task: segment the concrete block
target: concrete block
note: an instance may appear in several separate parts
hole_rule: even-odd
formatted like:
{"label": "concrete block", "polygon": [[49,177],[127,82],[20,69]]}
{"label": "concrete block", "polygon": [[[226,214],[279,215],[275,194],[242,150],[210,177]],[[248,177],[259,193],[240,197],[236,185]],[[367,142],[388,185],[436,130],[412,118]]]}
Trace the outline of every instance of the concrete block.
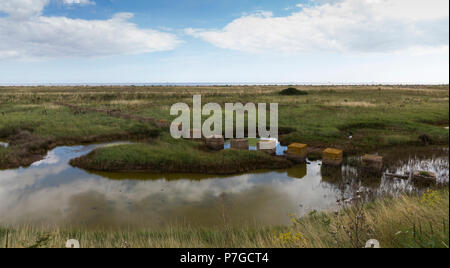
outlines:
{"label": "concrete block", "polygon": [[308,146],[305,144],[298,143],[294,143],[288,146],[288,150],[286,154],[287,158],[292,161],[296,163],[302,163],[306,162],[306,160],[308,153]]}
{"label": "concrete block", "polygon": [[223,150],[224,148],[225,141],[223,136],[219,135],[213,135],[215,136],[206,137],[205,140],[205,145],[206,145],[208,149],[218,151]]}
{"label": "concrete block", "polygon": [[230,147],[233,149],[245,150],[249,150],[249,143],[248,139],[234,139],[230,141]]}
{"label": "concrete block", "polygon": [[328,148],[323,152],[322,161],[323,165],[335,166],[339,166],[342,165],[343,161],[343,151],[338,149]]}

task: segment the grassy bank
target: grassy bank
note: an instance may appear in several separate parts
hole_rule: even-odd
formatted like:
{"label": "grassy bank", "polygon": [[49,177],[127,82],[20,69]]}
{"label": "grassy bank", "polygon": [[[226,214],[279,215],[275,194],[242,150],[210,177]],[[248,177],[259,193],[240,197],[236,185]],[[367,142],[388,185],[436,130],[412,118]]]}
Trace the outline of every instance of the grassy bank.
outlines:
{"label": "grassy bank", "polygon": [[228,150],[217,152],[211,152],[206,149],[202,143],[180,140],[174,140],[169,137],[163,137],[148,143],[130,144],[118,146],[100,148],[87,155],[77,159],[72,160],[70,163],[74,166],[89,170],[98,171],[113,171],[117,172],[134,171],[141,171],[159,173],[188,173],[211,174],[232,174],[239,173],[261,169],[273,169],[290,167],[292,164],[285,159],[273,157],[263,152],[235,150]]}
{"label": "grassy bank", "polygon": [[[26,164],[47,150],[48,145],[67,145],[84,142],[97,141],[107,141],[117,137],[123,138],[135,136],[134,132],[154,127],[148,124],[137,126],[135,121],[112,117],[102,113],[86,112],[79,113],[66,107],[55,105],[56,101],[80,106],[100,109],[117,110],[127,114],[171,121],[174,117],[169,115],[172,104],[184,102],[192,106],[192,96],[198,94],[202,95],[202,103],[216,102],[223,107],[225,103],[279,103],[279,127],[290,130],[280,138],[282,143],[300,142],[306,143],[312,147],[335,147],[344,149],[347,154],[374,151],[388,147],[432,144],[441,145],[448,145],[449,133],[443,126],[448,126],[449,116],[449,86],[302,86],[297,88],[307,94],[303,95],[288,96],[278,94],[286,87],[278,86],[182,87],[104,87],[0,87],[0,138],[11,142],[18,133],[26,131],[32,134],[35,138],[45,142],[39,145],[39,150],[28,150],[26,145],[12,147],[7,154],[0,152],[0,164],[4,167],[15,167]],[[27,159],[22,164],[20,159]]]}
{"label": "grassy bank", "polygon": [[102,247],[149,247],[166,248],[193,247],[197,248],[210,247],[235,248],[246,247],[266,248],[271,247],[341,248],[363,247],[368,239],[378,239],[382,247],[389,248],[448,248],[449,242],[449,192],[446,190],[430,191],[423,195],[409,196],[403,196],[395,199],[387,198],[372,203],[349,206],[336,213],[319,213],[313,212],[309,215],[300,219],[292,218],[293,226],[285,227],[259,227],[251,226],[235,228],[224,226],[214,228],[174,227],[161,230],[116,231],[112,230],[94,231],[81,230],[41,229],[28,228],[12,229],[0,229],[0,247],[63,247],[68,239],[78,239],[83,247],[97,248]]}

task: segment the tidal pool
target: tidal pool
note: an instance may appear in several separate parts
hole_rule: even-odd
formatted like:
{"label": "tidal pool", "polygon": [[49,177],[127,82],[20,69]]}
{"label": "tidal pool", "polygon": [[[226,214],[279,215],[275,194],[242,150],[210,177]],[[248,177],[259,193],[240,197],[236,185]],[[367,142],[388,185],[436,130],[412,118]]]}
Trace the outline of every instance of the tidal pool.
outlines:
{"label": "tidal pool", "polygon": [[[406,191],[418,191],[415,187],[405,180],[388,178],[384,176],[365,180],[359,179],[358,168],[351,165],[352,161],[357,163],[358,157],[349,162],[342,169],[330,174],[324,174],[320,161],[310,162],[287,170],[263,171],[232,176],[215,176],[184,174],[104,173],[91,173],[68,165],[69,160],[84,155],[101,145],[89,145],[87,146],[59,147],[49,152],[46,158],[27,168],[0,171],[0,225],[73,226],[79,226],[91,228],[164,227],[180,224],[207,226],[253,224],[264,225],[280,225],[289,224],[290,220],[288,215],[292,213],[301,216],[313,211],[330,210],[336,209],[338,199],[351,197],[354,190],[367,189],[372,195],[383,194],[395,194]],[[448,149],[440,149],[422,153],[411,149],[408,153],[396,151],[387,157],[389,173],[403,174],[414,169],[425,169],[437,173],[439,183],[448,183]]]}

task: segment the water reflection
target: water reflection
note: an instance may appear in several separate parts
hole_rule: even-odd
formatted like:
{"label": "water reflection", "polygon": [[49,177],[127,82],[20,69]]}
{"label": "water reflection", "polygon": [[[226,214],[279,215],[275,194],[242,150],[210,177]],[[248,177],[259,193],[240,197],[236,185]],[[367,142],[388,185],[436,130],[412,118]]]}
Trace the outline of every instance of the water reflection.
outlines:
{"label": "water reflection", "polygon": [[[13,170],[0,171],[0,224],[29,224],[80,225],[92,227],[156,227],[179,223],[186,223],[206,226],[227,224],[236,225],[255,222],[271,225],[289,224],[288,214],[295,213],[300,216],[313,210],[335,209],[337,199],[350,194],[355,189],[365,187],[376,193],[410,191],[416,190],[406,181],[382,177],[361,180],[358,174],[358,168],[346,166],[338,170],[323,170],[320,161],[296,166],[288,170],[272,171],[263,171],[233,176],[215,176],[184,174],[163,175],[159,174],[127,173],[90,173],[67,165],[70,159],[86,154],[100,145],[60,147],[50,152],[44,160],[37,162],[30,167]],[[396,167],[390,166],[397,172],[402,172],[414,166],[427,168],[438,174],[439,180],[448,182],[448,156],[441,156],[429,159],[409,158],[402,164]]]}

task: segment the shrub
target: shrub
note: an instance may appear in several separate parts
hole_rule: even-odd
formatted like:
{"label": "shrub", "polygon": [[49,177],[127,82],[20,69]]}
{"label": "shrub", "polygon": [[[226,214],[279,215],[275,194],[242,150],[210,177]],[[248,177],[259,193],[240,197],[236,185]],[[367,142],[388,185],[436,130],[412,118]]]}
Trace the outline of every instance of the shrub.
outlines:
{"label": "shrub", "polygon": [[280,95],[289,96],[307,95],[308,95],[308,92],[299,90],[291,87],[283,90],[279,93]]}

